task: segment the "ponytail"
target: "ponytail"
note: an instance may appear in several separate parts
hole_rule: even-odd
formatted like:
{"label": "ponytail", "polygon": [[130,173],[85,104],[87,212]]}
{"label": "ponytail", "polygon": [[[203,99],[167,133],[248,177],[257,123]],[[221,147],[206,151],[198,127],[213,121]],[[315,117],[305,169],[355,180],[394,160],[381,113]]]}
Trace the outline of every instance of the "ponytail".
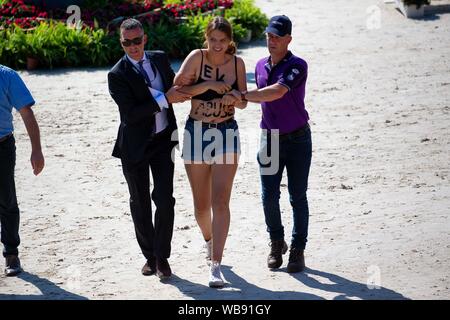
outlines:
{"label": "ponytail", "polygon": [[233,55],[235,54],[237,50],[236,43],[233,41],[231,41],[227,49],[226,53]]}

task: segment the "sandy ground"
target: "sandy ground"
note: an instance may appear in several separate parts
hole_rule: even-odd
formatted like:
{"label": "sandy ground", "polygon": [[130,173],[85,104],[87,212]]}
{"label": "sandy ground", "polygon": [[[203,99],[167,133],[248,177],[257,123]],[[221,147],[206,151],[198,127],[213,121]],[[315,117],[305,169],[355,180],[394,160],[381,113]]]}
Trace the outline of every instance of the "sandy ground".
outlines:
{"label": "sandy ground", "polygon": [[[37,100],[35,111],[41,128],[46,167],[41,176],[33,177],[29,163],[30,142],[18,114],[15,121],[18,156],[16,174],[17,191],[21,210],[21,257],[25,272],[18,278],[0,277],[0,299],[364,299],[450,299],[450,273],[450,104],[450,14],[431,14],[421,20],[407,20],[392,6],[376,0],[331,1],[295,0],[260,1],[256,3],[269,15],[287,13],[294,22],[292,50],[309,62],[309,76],[306,100],[313,132],[313,159],[309,188],[310,216],[309,241],[306,252],[307,272],[291,275],[285,272],[286,261],[280,271],[272,272],[265,268],[269,248],[262,210],[258,170],[255,159],[260,111],[257,103],[236,114],[243,137],[243,157],[236,177],[231,204],[232,220],[223,262],[223,273],[229,284],[221,290],[207,288],[208,269],[201,253],[202,239],[194,218],[191,194],[184,168],[178,154],[175,173],[176,217],[170,262],[175,276],[167,283],[161,283],[157,277],[144,277],[139,274],[144,261],[136,242],[128,204],[128,190],[118,160],[110,156],[118,124],[118,110],[107,92],[106,69],[88,69],[20,72]],[[253,72],[256,61],[267,54],[263,41],[241,46],[239,53],[246,62],[250,88],[254,86]],[[291,213],[284,179],[282,198],[283,219],[288,236],[291,229]],[[176,105],[179,126],[183,127],[189,106],[185,103]]]}

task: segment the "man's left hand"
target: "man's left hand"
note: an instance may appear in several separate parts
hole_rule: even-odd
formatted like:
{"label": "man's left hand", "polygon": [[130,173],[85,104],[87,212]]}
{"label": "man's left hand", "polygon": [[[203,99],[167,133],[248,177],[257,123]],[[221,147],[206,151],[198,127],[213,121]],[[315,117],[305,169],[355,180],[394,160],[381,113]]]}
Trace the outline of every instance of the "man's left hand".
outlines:
{"label": "man's left hand", "polygon": [[31,157],[30,159],[33,170],[34,175],[36,176],[40,174],[43,169],[45,164],[44,157],[41,150],[37,150],[39,151],[32,151]]}

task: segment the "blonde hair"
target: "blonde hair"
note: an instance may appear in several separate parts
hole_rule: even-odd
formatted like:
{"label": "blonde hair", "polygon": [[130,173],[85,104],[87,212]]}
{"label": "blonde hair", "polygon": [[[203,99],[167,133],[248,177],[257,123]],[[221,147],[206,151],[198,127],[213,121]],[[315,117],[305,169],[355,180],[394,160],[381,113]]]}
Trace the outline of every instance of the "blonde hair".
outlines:
{"label": "blonde hair", "polygon": [[[235,42],[233,40],[233,32],[231,24],[224,18],[220,16],[218,16],[209,22],[205,32],[205,40],[210,35],[212,31],[217,30],[222,32],[226,34],[226,35],[230,40],[230,42],[226,51],[227,55],[228,54],[234,55],[236,53],[237,49]],[[207,41],[204,42],[204,47],[207,48]]]}

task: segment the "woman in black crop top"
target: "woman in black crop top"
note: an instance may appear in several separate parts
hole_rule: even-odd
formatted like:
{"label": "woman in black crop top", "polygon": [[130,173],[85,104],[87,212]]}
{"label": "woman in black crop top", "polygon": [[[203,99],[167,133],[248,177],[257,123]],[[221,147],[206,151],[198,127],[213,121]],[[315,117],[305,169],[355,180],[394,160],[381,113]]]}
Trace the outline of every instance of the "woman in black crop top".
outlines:
{"label": "woman in black crop top", "polygon": [[192,96],[190,113],[186,123],[183,146],[183,156],[194,199],[195,216],[205,241],[207,259],[211,262],[209,281],[210,287],[221,287],[225,284],[220,271],[221,262],[230,222],[230,215],[229,204],[234,177],[237,169],[240,150],[239,132],[236,120],[234,118],[235,108],[246,108],[246,102],[238,101],[230,92],[233,88],[241,92],[246,90],[246,72],[243,60],[235,56],[236,48],[232,39],[232,28],[228,21],[221,17],[216,17],[208,25],[205,35],[207,49],[193,50],[183,63],[175,79],[175,85],[184,86],[179,90]]}

